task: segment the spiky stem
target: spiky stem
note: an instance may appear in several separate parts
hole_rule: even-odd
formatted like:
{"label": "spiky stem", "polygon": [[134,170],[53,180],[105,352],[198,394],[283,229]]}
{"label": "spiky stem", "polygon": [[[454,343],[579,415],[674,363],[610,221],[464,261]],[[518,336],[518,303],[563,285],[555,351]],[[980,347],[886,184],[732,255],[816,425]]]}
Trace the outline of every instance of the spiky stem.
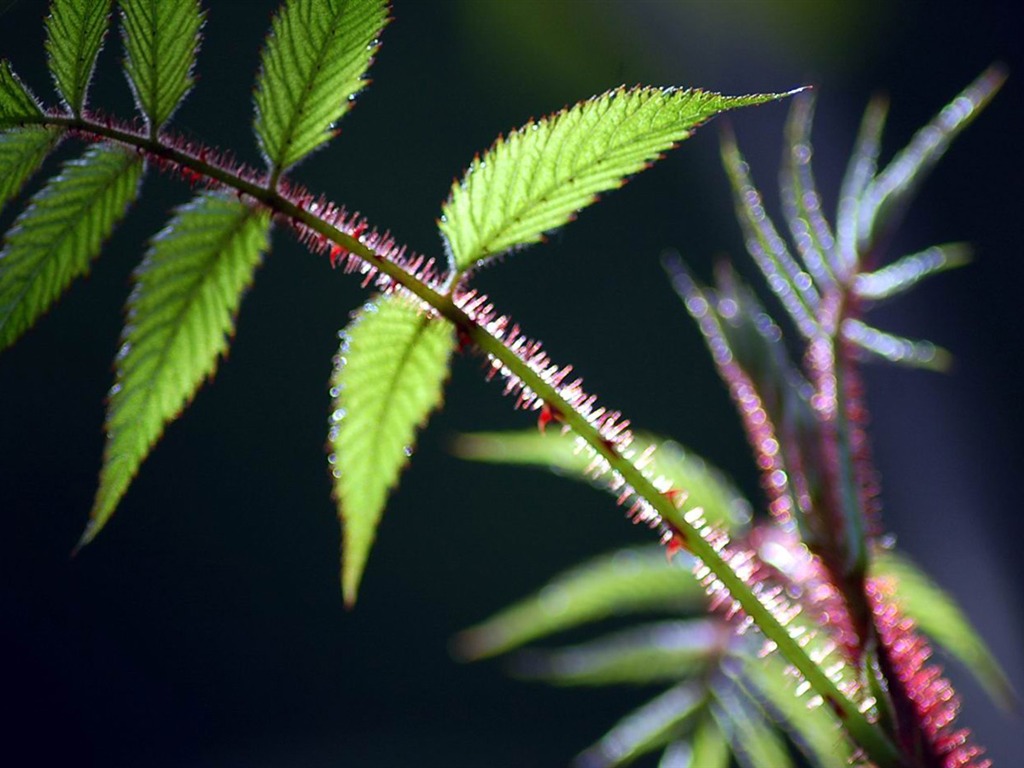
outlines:
{"label": "spiky stem", "polygon": [[153,138],[130,128],[87,116],[44,115],[24,123],[62,127],[89,140],[113,141],[131,148],[155,160],[170,165],[190,179],[225,187],[269,210],[292,225],[304,227],[366,262],[414,295],[451,323],[483,353],[496,359],[533,392],[631,486],[636,496],[651,506],[714,575],[765,635],[839,717],[850,736],[878,768],[896,768],[905,764],[899,752],[880,727],[871,721],[854,700],[843,693],[755,592],[696,527],[686,520],[671,498],[661,493],[647,476],[602,435],[600,429],[570,403],[552,384],[455,302],[450,292],[441,292],[399,264],[381,256],[355,236],[348,234],[280,192],[278,180],[232,170],[208,159],[215,153],[185,151],[168,137]]}

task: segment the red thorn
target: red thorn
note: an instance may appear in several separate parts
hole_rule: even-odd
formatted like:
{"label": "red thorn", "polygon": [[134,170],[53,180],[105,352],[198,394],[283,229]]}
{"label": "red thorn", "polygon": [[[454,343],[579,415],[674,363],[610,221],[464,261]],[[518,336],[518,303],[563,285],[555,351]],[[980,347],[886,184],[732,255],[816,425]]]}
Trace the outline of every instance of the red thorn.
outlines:
{"label": "red thorn", "polygon": [[458,352],[463,353],[474,345],[471,337],[468,332],[463,328],[459,327],[457,331]]}
{"label": "red thorn", "polygon": [[661,493],[666,498],[678,509],[687,496],[686,492],[675,488],[671,488]]}
{"label": "red thorn", "polygon": [[541,433],[545,433],[547,425],[552,422],[561,422],[562,420],[560,414],[555,411],[546,403],[544,403],[541,408],[538,418],[538,428]]}
{"label": "red thorn", "polygon": [[671,537],[665,544],[665,550],[666,558],[670,563],[677,554],[682,551],[690,551],[684,540],[679,533],[674,533]]}

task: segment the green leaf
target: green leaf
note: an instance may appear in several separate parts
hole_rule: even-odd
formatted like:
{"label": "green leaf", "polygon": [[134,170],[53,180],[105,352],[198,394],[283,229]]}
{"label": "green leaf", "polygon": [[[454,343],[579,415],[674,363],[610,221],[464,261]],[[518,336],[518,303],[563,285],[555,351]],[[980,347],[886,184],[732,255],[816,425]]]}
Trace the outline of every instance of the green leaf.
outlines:
{"label": "green leaf", "polygon": [[694,731],[694,735],[692,739],[692,748],[690,768],[728,768],[730,761],[730,751],[728,742],[712,716],[705,715]]}
{"label": "green leaf", "polygon": [[274,177],[331,139],[335,133],[335,124],[350,109],[355,96],[366,84],[365,75],[379,46],[378,38],[387,20],[387,3],[381,0],[289,0],[273,19],[272,26],[262,57],[255,95],[255,129],[261,150]]}
{"label": "green leaf", "polygon": [[8,234],[6,244],[0,255],[0,351],[9,346],[41,316],[75,278],[87,272],[89,264],[137,194],[143,171],[143,162],[137,155],[114,147],[99,145],[90,148],[82,158],[65,164],[61,173],[36,194]]}
{"label": "green leaf", "polygon": [[859,252],[865,253],[896,224],[924,179],[945,153],[954,138],[967,127],[996,94],[1006,80],[1007,74],[1000,66],[993,66],[985,71],[946,106],[925,126],[916,133],[908,145],[866,186],[858,211],[857,231]]}
{"label": "green leaf", "polygon": [[121,9],[123,36],[126,51],[125,70],[139,109],[147,121],[150,135],[154,135],[169,119],[194,83],[193,70],[204,17],[197,0],[121,0]]}
{"label": "green leaf", "polygon": [[934,246],[923,251],[905,256],[874,272],[857,274],[854,280],[853,289],[858,297],[872,301],[880,301],[900,294],[910,289],[923,279],[946,270],[953,269],[969,263],[971,255],[971,247],[962,243],[951,243],[946,245]]}
{"label": "green leaf", "polygon": [[40,127],[27,127],[0,133],[0,209],[16,196],[28,180],[38,169],[46,157],[55,147],[61,135],[59,130]]}
{"label": "green leaf", "polygon": [[444,383],[448,375],[450,356],[456,344],[453,324],[425,312],[418,301],[397,293],[377,297],[359,311],[342,335],[342,342],[331,383],[333,401],[329,445],[335,496],[344,529],[342,583],[346,604],[352,606],[388,495],[410,457],[417,430],[442,403]]}
{"label": "green leaf", "polygon": [[497,141],[482,157],[476,157],[460,183],[456,181],[443,208],[440,229],[455,268],[462,272],[515,247],[541,241],[545,233],[572,221],[577,211],[595,202],[599,193],[620,187],[627,176],[639,172],[692,133],[694,129],[721,112],[774,100],[790,94],[772,94],[730,97],[704,91],[639,87],[615,89],[560,111],[537,122],[531,122]]}
{"label": "green leaf", "polygon": [[50,71],[61,96],[74,115],[80,115],[86,100],[86,94],[98,54],[107,31],[111,0],[52,0],[51,11],[46,20],[46,39],[45,43]]}
{"label": "green leaf", "polygon": [[954,599],[908,558],[895,552],[879,550],[874,553],[870,568],[871,577],[889,579],[895,582],[895,600],[902,613],[916,622],[920,630],[973,673],[994,701],[1007,710],[1019,710],[1018,697],[1005,673],[992,652]]}
{"label": "green leaf", "polygon": [[134,286],[128,302],[126,328],[116,362],[117,377],[109,399],[106,430],[107,436],[99,487],[82,544],[90,542],[108,521],[142,463],[166,427],[190,401],[201,383],[214,373],[219,357],[226,353],[242,295],[252,282],[254,271],[268,247],[269,217],[265,210],[251,208],[231,197],[206,192],[178,210],[165,229],[154,238],[144,259],[134,274]]}
{"label": "green leaf", "polygon": [[[750,505],[721,472],[673,441],[645,433],[636,433],[629,450],[639,457],[651,446],[656,446],[649,468],[653,477],[661,476],[668,480],[672,487],[686,492],[683,509],[703,508],[705,518],[717,526],[731,530],[750,521]],[[583,481],[589,478],[588,468],[592,461],[589,453],[580,449],[577,438],[571,433],[562,434],[553,429],[543,434],[535,430],[487,433],[472,433],[459,436],[453,446],[454,453],[462,458],[492,463],[541,466]]]}
{"label": "green leaf", "polygon": [[596,558],[556,577],[536,594],[508,607],[485,621],[461,633],[456,639],[455,647],[460,656],[467,659],[479,659],[500,654],[542,637],[610,616],[649,611],[665,611],[673,613],[688,609],[699,609],[705,605],[705,592],[687,567],[680,567],[683,556],[677,556],[673,562],[667,562],[662,546],[653,546],[622,550]]}
{"label": "green leaf", "polygon": [[684,734],[691,719],[703,711],[706,700],[703,681],[675,686],[623,718],[598,741],[577,758],[577,765],[589,768],[608,768],[627,765],[645,754],[667,745]]}
{"label": "green leaf", "polygon": [[18,125],[22,123],[42,116],[42,111],[37,101],[10,68],[9,63],[5,60],[0,60],[0,129]]}
{"label": "green leaf", "polygon": [[747,250],[764,275],[769,286],[787,311],[799,331],[808,339],[814,338],[819,334],[816,316],[820,298],[810,277],[793,257],[765,211],[760,194],[751,181],[748,167],[731,135],[724,133],[722,143],[722,162],[732,186],[736,213],[745,237]]}
{"label": "green leaf", "polygon": [[716,701],[710,708],[721,731],[725,734],[732,752],[740,763],[748,768],[790,768],[793,764],[785,746],[776,734],[759,709],[751,701],[717,685],[714,694]]}
{"label": "green leaf", "polygon": [[673,683],[707,668],[722,656],[733,634],[731,627],[717,619],[697,619],[646,624],[575,646],[550,650],[523,651],[515,657],[513,669],[517,676],[562,685],[589,685]]}
{"label": "green leaf", "polygon": [[807,699],[796,694],[798,682],[787,670],[787,664],[777,653],[761,657],[746,656],[738,658],[742,664],[741,672],[735,679],[754,698],[766,704],[780,724],[788,731],[796,744],[819,768],[846,768],[853,763],[853,749],[845,737],[840,722],[825,705],[809,706]]}
{"label": "green leaf", "polygon": [[865,351],[890,362],[904,366],[939,371],[947,371],[952,363],[952,356],[948,351],[928,341],[916,341],[882,331],[853,318],[844,319],[841,329],[842,337]]}

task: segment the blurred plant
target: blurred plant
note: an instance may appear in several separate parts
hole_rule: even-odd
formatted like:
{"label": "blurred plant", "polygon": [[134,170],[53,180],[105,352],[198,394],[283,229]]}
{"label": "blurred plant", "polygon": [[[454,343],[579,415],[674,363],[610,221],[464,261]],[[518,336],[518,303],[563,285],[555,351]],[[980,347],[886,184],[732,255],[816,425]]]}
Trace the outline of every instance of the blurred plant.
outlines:
{"label": "blurred plant", "polygon": [[[14,343],[91,263],[136,196],[151,165],[203,188],[154,236],[136,272],[108,405],[107,438],[94,507],[79,547],[91,541],[108,522],[149,451],[226,352],[242,296],[268,248],[273,222],[287,228],[308,248],[378,289],[343,332],[331,385],[329,463],[344,530],[342,584],[346,602],[353,603],[388,495],[408,462],[418,429],[439,405],[454,351],[484,354],[487,371],[552,433],[533,448],[610,488],[631,519],[657,531],[670,555],[685,551],[697,580],[687,582],[676,569],[652,568],[646,554],[634,579],[600,566],[569,584],[570,614],[578,621],[617,605],[634,609],[666,602],[693,610],[697,592],[709,594],[712,616],[620,636],[606,645],[527,665],[537,673],[587,681],[687,678],[610,736],[611,742],[671,743],[670,760],[684,754],[676,736],[694,724],[693,750],[700,761],[729,759],[725,743],[745,760],[778,765],[787,753],[749,693],[759,693],[821,763],[866,759],[878,765],[981,765],[980,752],[952,722],[956,707],[951,688],[927,664],[928,650],[911,619],[939,592],[908,564],[882,555],[875,479],[869,464],[854,358],[857,351],[932,367],[943,360],[933,347],[888,335],[862,323],[858,309],[960,259],[957,248],[932,249],[873,273],[863,272],[921,175],[997,88],[1002,76],[990,71],[962,95],[881,174],[874,173],[881,108],[871,110],[843,195],[836,237],[821,216],[808,165],[809,100],[797,101],[790,130],[794,140],[786,205],[801,258],[792,258],[768,222],[731,141],[724,152],[754,256],[808,344],[803,372],[789,363],[778,330],[737,278],[723,270],[716,291],[700,288],[674,259],[666,262],[738,403],[764,476],[773,521],[750,524],[746,505],[711,471],[653,438],[633,435],[621,413],[600,407],[568,366],[560,366],[470,284],[475,269],[500,255],[541,240],[722,111],[776,100],[791,93],[731,97],[695,90],[620,87],[514,130],[473,161],[444,204],[439,224],[446,258],[440,262],[414,254],[358,216],[296,185],[289,170],[328,142],[363,86],[389,12],[384,0],[288,0],[273,19],[256,82],[254,131],[266,168],[242,168],[230,155],[168,132],[165,126],[190,88],[204,15],[197,0],[119,2],[125,74],[140,112],[133,122],[105,116],[88,105],[88,86],[112,16],[110,0],[53,0],[45,25],[48,62],[61,104],[45,110],[4,61],[0,63],[0,204],[9,202],[65,138],[90,145],[37,192],[6,234],[0,258],[0,350]],[[529,629],[496,644],[484,629],[468,635],[470,653],[494,652],[558,627],[529,619]],[[986,659],[989,683],[1003,683],[980,641],[965,630],[934,636],[962,654]],[[746,631],[756,625],[764,664],[753,663]],[[948,601],[945,616],[962,620]]]}

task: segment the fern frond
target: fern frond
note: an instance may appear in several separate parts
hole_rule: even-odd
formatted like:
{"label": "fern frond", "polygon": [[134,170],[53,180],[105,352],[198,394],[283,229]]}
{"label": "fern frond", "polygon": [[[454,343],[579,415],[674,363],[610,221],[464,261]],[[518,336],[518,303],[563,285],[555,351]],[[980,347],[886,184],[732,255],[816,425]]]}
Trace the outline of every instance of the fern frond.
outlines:
{"label": "fern frond", "polygon": [[200,11],[199,0],[123,0],[120,4],[123,36],[126,53],[124,68],[139,110],[146,121],[149,135],[155,137],[160,128],[169,120],[194,83],[193,68],[200,39],[200,31],[206,15]]}
{"label": "fern frond", "polygon": [[0,60],[0,129],[17,126],[26,121],[40,117],[43,113],[38,101],[10,68],[9,63],[5,60]]}
{"label": "fern frond", "polygon": [[461,632],[456,638],[455,647],[461,657],[470,660],[481,659],[507,652],[540,638],[612,616],[639,612],[660,611],[678,612],[684,609],[696,609],[704,604],[704,593],[688,569],[667,563],[664,552],[660,547],[642,547],[623,550],[595,558],[554,578],[537,593],[508,607],[477,625]]}
{"label": "fern frond", "polygon": [[339,516],[343,523],[342,584],[346,603],[353,606],[373,540],[389,494],[412,453],[417,430],[441,404],[451,355],[456,344],[454,326],[445,319],[426,314],[418,302],[400,293],[383,294],[365,305],[341,335],[342,342],[331,381],[332,408],[329,437],[330,461]]}
{"label": "fern frond", "polygon": [[52,0],[50,13],[46,20],[46,39],[45,43],[50,71],[61,97],[73,115],[79,116],[85,104],[87,91],[97,57],[107,32],[111,5],[110,0]]}
{"label": "fern frond", "polygon": [[461,182],[455,182],[441,212],[440,230],[456,271],[464,272],[510,249],[541,241],[545,233],[572,221],[578,211],[596,201],[598,194],[622,186],[627,176],[641,171],[715,115],[728,110],[783,98],[786,94],[727,97],[705,91],[637,87],[612,90],[515,130],[473,161]]}
{"label": "fern frond", "polygon": [[382,0],[289,0],[274,18],[263,54],[255,94],[256,113],[254,126],[259,145],[275,182],[281,172],[321,146],[335,136],[335,125],[351,107],[356,95],[366,84],[365,75],[379,46],[378,38],[387,20],[387,3]]}
{"label": "fern frond", "polygon": [[62,134],[59,130],[51,128],[35,127],[25,127],[0,133],[0,209],[16,196],[31,176],[35,174],[49,153],[54,149]]}
{"label": "fern frond", "polygon": [[143,171],[143,162],[137,155],[115,147],[97,145],[87,151],[83,157],[65,164],[61,172],[36,194],[7,235],[5,247],[0,254],[0,351],[9,346],[41,316],[75,278],[87,272],[90,261],[98,255],[102,245],[137,194]]}
{"label": "fern frond", "polygon": [[268,245],[269,217],[265,211],[253,209],[230,197],[207,192],[179,209],[163,231],[154,238],[143,261],[134,273],[134,286],[127,305],[127,323],[116,361],[117,377],[110,393],[106,425],[107,437],[99,486],[87,528],[79,545],[90,543],[111,517],[133,478],[167,425],[190,402],[201,383],[214,373],[219,357],[226,353],[240,302]]}

